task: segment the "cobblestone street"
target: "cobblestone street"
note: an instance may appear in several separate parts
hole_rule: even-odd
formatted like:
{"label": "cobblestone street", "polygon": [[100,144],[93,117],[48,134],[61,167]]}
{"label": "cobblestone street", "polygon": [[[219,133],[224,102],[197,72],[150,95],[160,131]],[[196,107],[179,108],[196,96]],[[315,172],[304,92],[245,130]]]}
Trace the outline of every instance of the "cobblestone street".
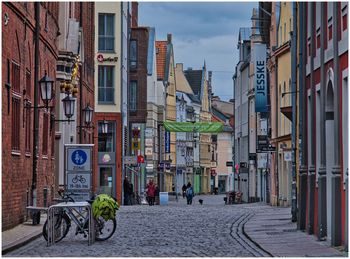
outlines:
{"label": "cobblestone street", "polygon": [[[290,221],[290,208],[280,208],[268,206],[261,203],[224,205],[223,195],[203,195],[194,197],[193,205],[187,205],[186,200],[180,197],[177,203],[172,196],[168,206],[155,206],[151,207],[147,205],[122,206],[117,214],[117,230],[110,240],[102,242],[95,242],[92,246],[88,246],[87,241],[82,235],[74,236],[74,222],[66,238],[52,246],[47,247],[45,239],[41,237],[22,247],[6,254],[5,256],[26,257],[73,257],[77,256],[92,257],[231,257],[311,256],[347,256],[332,248],[325,242],[318,242],[311,236],[296,230],[296,225]],[[290,243],[299,242],[299,251],[290,250]],[[198,199],[203,199],[203,205],[199,204]]]}
{"label": "cobblestone street", "polygon": [[243,205],[225,206],[222,195],[217,196],[200,196],[204,201],[203,206],[199,205],[198,196],[194,198],[194,204],[190,206],[186,205],[185,199],[179,196],[179,202],[170,201],[168,206],[124,206],[118,211],[117,220],[118,224],[116,232],[111,239],[104,242],[96,242],[91,246],[87,246],[87,240],[80,235],[75,236],[72,228],[66,238],[51,247],[47,247],[44,238],[40,238],[23,247],[8,254],[6,256],[119,256],[132,256],[136,257],[147,256],[164,256],[168,257],[191,256],[201,257],[206,256],[244,256],[265,255],[259,254],[253,249],[254,245],[250,244],[248,240],[244,239],[239,227],[242,220],[247,219],[247,215],[253,213],[259,206],[249,205]]}

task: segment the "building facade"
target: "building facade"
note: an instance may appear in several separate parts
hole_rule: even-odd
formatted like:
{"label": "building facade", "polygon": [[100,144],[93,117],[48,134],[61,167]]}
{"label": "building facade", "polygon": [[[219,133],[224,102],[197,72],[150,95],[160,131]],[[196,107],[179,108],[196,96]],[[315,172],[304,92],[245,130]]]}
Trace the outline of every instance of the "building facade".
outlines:
{"label": "building facade", "polygon": [[[7,126],[2,129],[2,206],[3,210],[2,217],[2,229],[6,230],[23,222],[27,218],[26,206],[32,205],[37,206],[48,206],[55,192],[54,185],[55,149],[54,150],[55,132],[50,122],[51,109],[39,109],[37,118],[38,124],[34,125],[34,109],[28,107],[43,105],[38,92],[37,97],[38,102],[34,103],[34,90],[38,85],[38,81],[45,75],[45,71],[50,78],[55,79],[58,50],[55,42],[59,29],[58,24],[59,10],[58,3],[15,3],[7,2],[2,4],[2,13],[6,18],[2,25],[3,38],[2,43],[2,68],[3,80],[2,105],[2,124]],[[33,149],[33,133],[34,127],[38,132],[38,150]],[[36,37],[35,30],[39,23],[41,28]],[[34,167],[34,151],[38,154]],[[38,52],[35,51],[35,42],[38,42]],[[54,99],[49,105],[57,103]],[[58,83],[54,82],[56,88]]]}
{"label": "building facade", "polygon": [[[118,202],[121,203],[122,191],[122,181],[123,167],[122,154],[125,150],[123,136],[125,136],[125,104],[127,104],[127,100],[125,100],[125,91],[128,80],[127,76],[128,62],[128,47],[127,43],[128,35],[128,30],[129,8],[127,3],[104,3],[95,3],[94,19],[99,22],[95,22],[95,94],[95,115],[94,122],[95,126],[94,131],[95,138],[94,157],[94,175],[93,179],[94,191],[98,193],[105,193],[117,198]],[[107,123],[107,132],[104,128]]]}
{"label": "building facade", "polygon": [[347,229],[347,204],[346,193],[348,188],[347,179],[348,166],[347,162],[348,150],[347,118],[345,112],[348,107],[348,89],[347,85],[348,71],[348,42],[347,21],[348,3],[334,2],[330,3],[307,3],[299,5],[300,17],[304,22],[303,31],[306,41],[301,40],[300,44],[304,55],[305,69],[302,73],[300,84],[301,94],[304,98],[305,115],[301,110],[303,118],[305,118],[303,127],[307,127],[304,145],[307,151],[302,154],[302,160],[307,162],[308,171],[306,180],[308,185],[301,183],[300,194],[305,205],[305,214],[301,214],[299,227],[307,229],[309,234],[315,234],[320,239],[328,239],[333,246],[343,245],[347,247],[348,234]]}

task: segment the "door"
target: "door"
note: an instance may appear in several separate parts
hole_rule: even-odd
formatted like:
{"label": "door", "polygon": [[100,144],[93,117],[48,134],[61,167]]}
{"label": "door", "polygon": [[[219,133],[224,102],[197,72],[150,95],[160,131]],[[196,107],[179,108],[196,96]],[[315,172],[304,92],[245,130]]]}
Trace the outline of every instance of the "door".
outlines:
{"label": "door", "polygon": [[114,171],[112,166],[100,166],[99,169],[99,183],[98,192],[100,193],[107,194],[113,197],[115,197],[115,186]]}

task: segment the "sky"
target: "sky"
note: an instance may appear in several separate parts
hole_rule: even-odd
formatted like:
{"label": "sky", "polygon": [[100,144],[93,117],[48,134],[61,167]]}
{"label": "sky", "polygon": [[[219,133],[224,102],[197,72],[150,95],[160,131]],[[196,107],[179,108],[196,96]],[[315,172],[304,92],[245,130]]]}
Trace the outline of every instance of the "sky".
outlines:
{"label": "sky", "polygon": [[139,26],[145,26],[154,27],[156,32],[156,40],[167,40],[167,33],[171,33],[173,42],[174,49],[175,63],[184,63],[184,69],[191,67],[194,69],[202,69],[205,60],[208,71],[213,71],[212,82],[214,95],[218,95],[223,100],[227,101],[233,97],[233,78],[234,69],[238,61],[238,51],[237,47],[239,27],[251,27],[252,8],[257,7],[257,2],[148,2],[139,2]]}

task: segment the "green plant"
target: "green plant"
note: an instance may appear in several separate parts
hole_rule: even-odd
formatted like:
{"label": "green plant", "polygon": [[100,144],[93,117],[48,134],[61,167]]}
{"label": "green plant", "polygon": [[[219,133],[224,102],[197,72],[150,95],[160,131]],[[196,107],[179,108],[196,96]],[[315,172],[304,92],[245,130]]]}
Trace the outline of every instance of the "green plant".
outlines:
{"label": "green plant", "polygon": [[96,197],[96,198],[92,204],[92,210],[94,218],[96,218],[103,217],[106,221],[110,219],[114,219],[115,217],[116,210],[120,209],[119,208],[119,205],[115,199],[106,194],[101,194]]}

